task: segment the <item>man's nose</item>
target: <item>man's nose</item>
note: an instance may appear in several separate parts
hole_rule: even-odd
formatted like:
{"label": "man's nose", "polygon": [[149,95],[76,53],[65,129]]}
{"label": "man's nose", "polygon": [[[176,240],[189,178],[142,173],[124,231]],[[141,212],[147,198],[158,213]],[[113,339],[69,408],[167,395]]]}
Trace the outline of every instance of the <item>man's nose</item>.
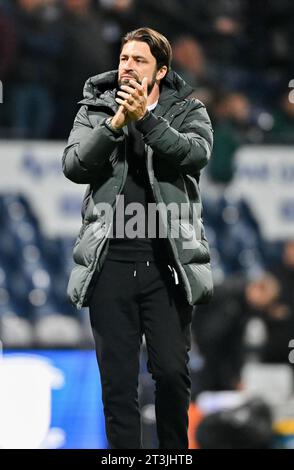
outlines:
{"label": "man's nose", "polygon": [[132,58],[130,58],[126,61],[125,65],[125,69],[128,70],[133,69],[134,62]]}

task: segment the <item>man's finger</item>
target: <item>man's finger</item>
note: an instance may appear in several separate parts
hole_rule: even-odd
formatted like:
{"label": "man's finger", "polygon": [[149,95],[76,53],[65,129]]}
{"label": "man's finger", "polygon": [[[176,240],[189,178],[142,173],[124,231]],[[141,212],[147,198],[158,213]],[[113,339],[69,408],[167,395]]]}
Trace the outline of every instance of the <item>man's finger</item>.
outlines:
{"label": "man's finger", "polygon": [[118,114],[122,114],[120,113],[125,114],[126,114],[126,110],[121,104],[118,109]]}
{"label": "man's finger", "polygon": [[130,80],[130,84],[136,89],[137,89],[138,93],[141,95],[145,95],[145,91],[144,90],[143,85],[142,85],[137,82],[133,80]]}
{"label": "man's finger", "polygon": [[146,77],[144,77],[142,82],[142,86],[144,91],[144,95],[147,96],[148,92],[148,78]]}
{"label": "man's finger", "polygon": [[133,98],[134,101],[135,97],[133,97],[133,95],[128,94],[130,93],[126,93],[122,91],[118,91],[117,94],[118,95],[121,97],[126,99],[127,101],[129,98]]}
{"label": "man's finger", "polygon": [[126,110],[127,108],[127,111],[132,111],[133,109],[133,107],[128,103],[126,101],[119,98],[114,99],[118,102],[117,103],[121,104]]}
{"label": "man's finger", "polygon": [[119,88],[121,88],[121,90],[126,91],[131,94],[137,94],[135,93],[142,94],[143,94],[143,90],[141,86],[138,84],[140,87],[140,89],[133,87],[131,87],[127,85],[123,85]]}

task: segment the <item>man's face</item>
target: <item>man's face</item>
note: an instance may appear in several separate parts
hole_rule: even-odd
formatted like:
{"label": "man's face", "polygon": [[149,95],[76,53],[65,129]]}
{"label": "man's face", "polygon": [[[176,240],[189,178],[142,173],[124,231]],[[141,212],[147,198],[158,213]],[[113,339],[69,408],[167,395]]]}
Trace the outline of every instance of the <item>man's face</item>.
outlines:
{"label": "man's face", "polygon": [[279,295],[280,291],[280,287],[279,283],[277,279],[270,275],[265,275],[261,278],[256,280],[249,283],[246,288],[246,298],[248,303],[255,308],[262,310],[267,308],[273,304],[277,299]]}
{"label": "man's face", "polygon": [[147,43],[136,41],[130,41],[124,45],[120,55],[120,59],[118,71],[118,85],[128,84],[131,77],[141,84],[144,77],[148,77],[148,95],[150,94],[157,79],[157,65],[155,57],[153,56]]}
{"label": "man's face", "polygon": [[289,241],[285,244],[283,252],[283,258],[284,262],[289,268],[294,269],[294,241],[292,240],[290,241]]}

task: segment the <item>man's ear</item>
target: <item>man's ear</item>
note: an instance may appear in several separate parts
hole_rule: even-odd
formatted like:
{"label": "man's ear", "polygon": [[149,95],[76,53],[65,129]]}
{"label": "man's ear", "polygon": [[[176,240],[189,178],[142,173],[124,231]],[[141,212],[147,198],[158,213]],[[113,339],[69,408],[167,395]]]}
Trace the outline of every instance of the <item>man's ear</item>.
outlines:
{"label": "man's ear", "polygon": [[167,66],[166,65],[162,66],[157,72],[156,77],[157,80],[162,80],[166,75],[168,71]]}

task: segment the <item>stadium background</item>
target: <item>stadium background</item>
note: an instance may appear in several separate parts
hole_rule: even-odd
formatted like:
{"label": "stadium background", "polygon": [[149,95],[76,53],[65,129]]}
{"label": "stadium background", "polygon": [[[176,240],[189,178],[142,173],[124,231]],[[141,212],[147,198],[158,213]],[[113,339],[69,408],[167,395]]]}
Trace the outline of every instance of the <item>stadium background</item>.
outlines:
{"label": "stadium background", "polygon": [[[167,35],[173,46],[173,68],[195,88],[195,96],[204,102],[212,119],[215,139],[213,155],[201,181],[206,231],[211,247],[215,292],[213,301],[207,306],[198,307],[193,320],[193,345],[190,363],[193,381],[189,434],[191,448],[239,447],[294,448],[293,354],[294,344],[294,50],[293,32],[294,4],[292,0],[215,0],[210,2],[198,0],[0,0],[0,224],[0,336],[3,353],[0,363],[0,447],[57,448],[102,448],[106,446],[99,379],[86,310],[76,311],[66,300],[66,285],[72,264],[71,251],[80,223],[80,205],[85,187],[67,181],[61,171],[61,156],[75,116],[85,80],[90,76],[116,68],[121,35],[142,25],[154,28]],[[146,351],[143,347],[139,388],[145,448],[157,447],[152,380],[146,370]]]}

